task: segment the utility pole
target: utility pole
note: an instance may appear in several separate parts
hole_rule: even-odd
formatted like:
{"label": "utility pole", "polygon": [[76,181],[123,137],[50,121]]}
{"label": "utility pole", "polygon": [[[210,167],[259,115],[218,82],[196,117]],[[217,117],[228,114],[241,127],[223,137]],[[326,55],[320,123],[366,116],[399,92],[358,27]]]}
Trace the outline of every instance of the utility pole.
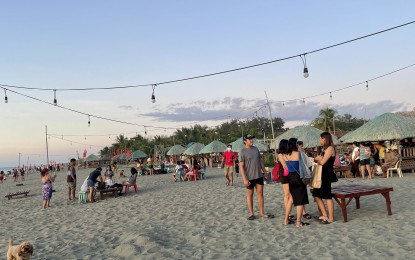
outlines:
{"label": "utility pole", "polygon": [[21,153],[19,151],[19,161],[18,168],[20,171],[20,163]]}
{"label": "utility pole", "polygon": [[49,162],[48,147],[48,138],[47,129],[47,125],[45,126],[46,132],[46,145],[47,159],[47,164],[49,168]]}
{"label": "utility pole", "polygon": [[272,133],[273,143],[275,139],[273,124],[272,117],[271,109],[269,103],[269,102],[266,91],[264,91],[265,93],[266,98],[268,107],[269,109],[270,118]]}

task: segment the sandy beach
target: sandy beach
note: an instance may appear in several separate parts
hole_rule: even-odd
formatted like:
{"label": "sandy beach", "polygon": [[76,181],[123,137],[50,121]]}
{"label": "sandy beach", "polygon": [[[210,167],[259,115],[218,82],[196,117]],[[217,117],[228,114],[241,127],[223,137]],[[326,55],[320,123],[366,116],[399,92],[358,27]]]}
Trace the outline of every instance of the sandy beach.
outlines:
{"label": "sandy beach", "polygon": [[[35,246],[33,259],[249,259],[302,259],[412,259],[415,235],[415,224],[412,220],[415,209],[415,204],[411,203],[414,196],[415,174],[404,173],[404,178],[395,177],[387,179],[364,180],[358,179],[340,179],[336,185],[360,183],[394,187],[391,197],[393,215],[388,217],[384,198],[380,195],[361,197],[361,209],[356,210],[353,203],[348,208],[349,222],[343,223],[340,207],[335,203],[335,223],[323,225],[315,220],[310,220],[310,226],[298,228],[293,225],[283,226],[283,205],[281,184],[265,184],[265,212],[275,214],[276,218],[247,220],[248,214],[245,201],[245,191],[241,177],[236,178],[235,186],[227,188],[221,169],[214,168],[207,171],[207,180],[193,182],[173,183],[168,175],[138,176],[139,192],[116,198],[110,197],[92,204],[67,203],[66,172],[59,172],[55,184],[50,209],[41,209],[41,181],[38,174],[30,174],[22,186],[16,186],[9,177],[0,187],[2,197],[0,202],[2,225],[0,240],[0,256],[5,260],[9,235],[13,236],[16,244],[28,240]],[[28,197],[9,200],[4,195],[20,190],[31,190]],[[78,192],[82,181],[92,169],[78,169]],[[312,216],[319,215],[309,193],[311,204],[306,207]]]}

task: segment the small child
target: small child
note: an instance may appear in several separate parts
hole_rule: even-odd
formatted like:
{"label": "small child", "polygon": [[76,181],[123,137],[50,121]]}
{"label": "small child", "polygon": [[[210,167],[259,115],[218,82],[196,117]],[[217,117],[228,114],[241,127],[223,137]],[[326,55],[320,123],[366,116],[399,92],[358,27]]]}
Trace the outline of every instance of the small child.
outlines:
{"label": "small child", "polygon": [[[181,161],[177,161],[177,164],[173,173],[172,174],[172,178],[174,181],[175,183],[177,180],[177,178],[181,178],[184,173],[183,168],[181,164]],[[176,176],[177,174],[177,177]]]}
{"label": "small child", "polygon": [[125,177],[124,172],[124,170],[121,170],[119,176],[120,177]]}

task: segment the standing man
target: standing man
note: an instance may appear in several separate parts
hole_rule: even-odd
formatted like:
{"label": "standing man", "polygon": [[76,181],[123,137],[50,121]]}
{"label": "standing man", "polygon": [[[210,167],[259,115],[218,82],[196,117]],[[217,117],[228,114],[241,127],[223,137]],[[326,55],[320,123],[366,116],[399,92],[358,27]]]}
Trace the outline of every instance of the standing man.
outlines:
{"label": "standing man", "polygon": [[[74,201],[75,199],[76,181],[76,171],[75,167],[76,163],[76,159],[74,158],[72,158],[68,166],[67,177],[68,195],[68,199],[69,201],[73,199]],[[72,193],[72,197],[71,199],[71,195]]]}
{"label": "standing man", "polygon": [[352,172],[354,178],[359,175],[359,168],[360,160],[359,143],[357,142],[353,142],[352,162],[351,172]]}
{"label": "standing man", "polygon": [[261,159],[259,150],[253,144],[254,136],[248,134],[243,137],[243,139],[245,146],[239,153],[239,160],[240,172],[243,179],[243,182],[247,189],[247,204],[249,212],[248,220],[254,220],[255,218],[253,210],[253,198],[254,188],[256,189],[259,212],[259,216],[265,218],[274,218],[274,216],[269,214],[265,214],[264,208],[263,187],[264,184],[263,173],[267,173],[266,172],[264,165]]}
{"label": "standing man", "polygon": [[233,171],[235,163],[236,156],[234,152],[232,150],[232,145],[230,144],[228,144],[227,149],[225,152],[223,152],[221,164],[224,166],[224,173],[227,181],[226,182],[226,186],[231,185],[229,186],[233,186]]}

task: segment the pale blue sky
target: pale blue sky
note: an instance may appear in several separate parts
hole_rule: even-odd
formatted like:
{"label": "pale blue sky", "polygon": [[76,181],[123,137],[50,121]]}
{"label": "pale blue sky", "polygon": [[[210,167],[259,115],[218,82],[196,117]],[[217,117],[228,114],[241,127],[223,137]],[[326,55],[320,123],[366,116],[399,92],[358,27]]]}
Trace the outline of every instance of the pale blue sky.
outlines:
{"label": "pale blue sky", "polygon": [[[295,1],[159,1],[0,1],[0,84],[45,88],[57,88],[108,87],[151,83],[225,70],[285,57],[309,51],[371,33],[414,20],[415,1]],[[310,78],[302,78],[302,64],[300,58],[251,69],[213,77],[160,86],[156,88],[156,104],[150,103],[151,87],[124,90],[75,92],[58,92],[58,104],[84,112],[139,124],[168,127],[189,124],[189,119],[214,126],[222,121],[207,120],[223,115],[222,119],[229,119],[228,114],[242,110],[243,114],[234,114],[231,118],[245,118],[252,115],[251,107],[265,102],[264,89],[268,93],[274,116],[282,117],[290,126],[311,121],[319,109],[328,105],[337,108],[341,114],[348,112],[357,117],[371,118],[384,112],[408,110],[414,107],[414,67],[371,83],[368,91],[362,86],[333,94],[333,101],[326,96],[311,99],[303,106],[288,104],[283,108],[278,101],[299,98],[344,87],[394,70],[415,63],[414,51],[415,25],[409,26],[322,52],[307,55]],[[17,165],[18,153],[32,156],[34,162],[45,161],[44,126],[48,125],[50,132],[58,134],[95,134],[144,132],[143,128],[112,123],[91,118],[91,127],[87,127],[87,117],[69,112],[8,93],[9,104],[0,103],[1,136],[0,145],[0,167]],[[50,154],[63,156],[50,159],[65,161],[86,147],[92,154],[100,149],[52,139],[50,141]],[[101,146],[110,145],[110,138],[67,137],[74,141]],[[52,102],[53,91],[22,91],[22,93]],[[149,131],[149,135],[162,134],[165,131]]]}

